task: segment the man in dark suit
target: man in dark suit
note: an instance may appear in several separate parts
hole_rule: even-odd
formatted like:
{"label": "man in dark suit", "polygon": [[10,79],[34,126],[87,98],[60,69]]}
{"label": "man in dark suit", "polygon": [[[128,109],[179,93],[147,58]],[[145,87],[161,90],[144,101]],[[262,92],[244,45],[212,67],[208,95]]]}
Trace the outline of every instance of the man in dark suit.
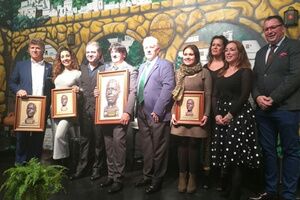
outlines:
{"label": "man in dark suit", "polygon": [[[47,117],[49,113],[50,106],[51,100],[51,90],[54,86],[52,82],[51,76],[52,70],[51,64],[44,62],[43,55],[45,48],[44,42],[39,39],[31,39],[29,43],[28,51],[30,55],[31,59],[29,60],[18,62],[17,63],[11,75],[9,82],[9,87],[13,93],[20,97],[25,98],[29,95],[40,96],[46,96],[46,101],[45,122],[46,124]],[[44,131],[39,133],[35,133],[22,131],[23,132],[16,132],[17,141],[16,144],[16,163],[22,164],[28,161],[34,157],[41,159],[43,141],[44,137]]]}
{"label": "man in dark suit", "polygon": [[175,86],[174,69],[172,63],[166,60],[162,59],[158,56],[160,49],[157,39],[151,36],[144,39],[143,43],[143,47],[146,59],[146,62],[140,66],[138,80],[138,101],[137,112],[139,131],[141,135],[142,149],[144,157],[143,178],[136,183],[136,186],[146,186],[146,193],[152,193],[160,190],[163,179],[167,169],[168,153],[168,148],[170,129],[171,109],[173,101],[172,100],[172,92]]}
{"label": "man in dark suit", "polygon": [[281,197],[286,200],[294,200],[296,192],[300,169],[300,161],[299,152],[300,152],[298,131],[299,127],[300,93],[300,41],[290,39],[284,35],[285,29],[283,19],[279,16],[270,16],[264,20],[264,34],[268,44],[258,51],[256,55],[254,68],[255,80],[252,95],[258,106],[256,112],[256,116],[259,134],[259,139],[263,150],[265,169],[265,192],[257,197],[250,197],[250,199],[275,199],[277,195],[277,185],[279,181],[279,171],[276,147],[278,136],[280,137],[281,147],[283,151],[282,176],[282,186]]}
{"label": "man in dark suit", "polygon": [[[100,126],[95,124],[95,101],[94,90],[96,86],[97,78],[97,73],[104,70],[102,63],[103,56],[99,44],[96,42],[89,42],[86,47],[86,57],[88,61],[88,64],[83,64],[81,67],[81,77],[80,90],[82,91],[83,103],[82,116],[80,136],[80,157],[79,162],[77,166],[76,172],[72,175],[70,177],[71,180],[77,179],[83,177],[84,173],[87,168],[90,158],[92,159],[93,163],[92,169],[92,173],[90,178],[92,181],[100,178],[100,173],[105,167],[105,148],[103,135],[100,130]],[[94,156],[92,158],[90,154]]]}

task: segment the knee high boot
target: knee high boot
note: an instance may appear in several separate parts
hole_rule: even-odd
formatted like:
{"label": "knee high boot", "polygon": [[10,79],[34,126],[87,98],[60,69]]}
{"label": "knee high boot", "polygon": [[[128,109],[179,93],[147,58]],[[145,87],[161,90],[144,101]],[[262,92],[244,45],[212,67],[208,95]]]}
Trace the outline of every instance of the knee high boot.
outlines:
{"label": "knee high boot", "polygon": [[196,181],[196,175],[194,174],[189,173],[189,176],[187,188],[187,193],[193,193],[195,192],[197,188]]}
{"label": "knee high boot", "polygon": [[181,172],[179,173],[178,188],[178,192],[182,193],[185,192],[186,192],[187,184],[187,172]]}

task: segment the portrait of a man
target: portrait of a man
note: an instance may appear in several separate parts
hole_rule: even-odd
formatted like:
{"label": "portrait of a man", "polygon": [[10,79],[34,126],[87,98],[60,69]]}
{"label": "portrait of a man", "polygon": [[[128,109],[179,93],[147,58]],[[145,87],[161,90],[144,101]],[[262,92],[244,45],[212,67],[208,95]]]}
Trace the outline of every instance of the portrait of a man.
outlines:
{"label": "portrait of a man", "polygon": [[117,117],[119,114],[119,108],[117,105],[117,101],[119,97],[120,91],[120,86],[119,82],[115,79],[111,79],[107,82],[105,96],[106,94],[107,105],[104,109],[104,117]]}
{"label": "portrait of a man", "polygon": [[67,105],[68,101],[68,96],[66,95],[62,95],[61,98],[61,111],[67,111],[68,109]]}
{"label": "portrait of a man", "polygon": [[34,116],[36,112],[37,107],[36,106],[34,103],[31,102],[27,104],[26,110],[27,118],[25,120],[25,124],[34,124],[35,122]]}
{"label": "portrait of a man", "polygon": [[194,115],[193,111],[194,105],[195,103],[193,99],[188,99],[186,103],[186,108],[187,110],[185,115],[188,116],[193,116]]}

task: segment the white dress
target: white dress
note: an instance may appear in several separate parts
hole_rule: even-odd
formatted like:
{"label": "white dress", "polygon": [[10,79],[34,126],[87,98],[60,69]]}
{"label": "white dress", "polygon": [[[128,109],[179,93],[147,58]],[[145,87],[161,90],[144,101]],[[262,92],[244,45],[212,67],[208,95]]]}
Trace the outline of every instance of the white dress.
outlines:
{"label": "white dress", "polygon": [[[55,129],[54,142],[53,155],[53,159],[60,159],[69,157],[69,146],[67,132],[71,125],[72,124],[70,119],[55,119]],[[62,73],[58,75],[54,81],[55,87],[56,89],[71,87],[75,85],[79,85],[80,78],[81,74],[81,71],[77,70],[71,70],[65,69]]]}

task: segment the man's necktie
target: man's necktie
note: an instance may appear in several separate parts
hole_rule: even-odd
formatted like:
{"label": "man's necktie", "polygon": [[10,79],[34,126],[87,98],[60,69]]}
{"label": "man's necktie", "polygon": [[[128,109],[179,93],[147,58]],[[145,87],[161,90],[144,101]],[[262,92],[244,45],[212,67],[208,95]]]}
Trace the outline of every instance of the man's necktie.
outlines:
{"label": "man's necktie", "polygon": [[266,65],[269,65],[272,61],[274,57],[275,52],[273,51],[275,50],[277,46],[275,45],[271,45],[269,54],[267,60]]}
{"label": "man's necktie", "polygon": [[138,103],[141,104],[144,100],[144,94],[143,96],[145,83],[146,81],[151,68],[150,65],[150,63],[146,63],[144,69],[140,78],[139,84],[137,98],[138,96]]}

